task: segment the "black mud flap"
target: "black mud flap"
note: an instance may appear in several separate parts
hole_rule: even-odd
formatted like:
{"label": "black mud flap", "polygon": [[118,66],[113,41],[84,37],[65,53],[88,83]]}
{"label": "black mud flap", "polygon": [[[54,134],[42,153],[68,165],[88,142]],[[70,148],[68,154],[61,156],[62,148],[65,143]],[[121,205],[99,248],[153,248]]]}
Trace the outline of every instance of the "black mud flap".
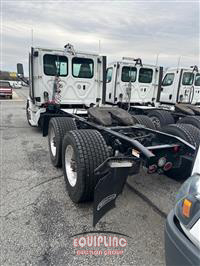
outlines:
{"label": "black mud flap", "polygon": [[95,170],[95,175],[99,180],[95,188],[94,194],[93,217],[93,226],[95,226],[102,217],[110,210],[115,207],[115,201],[119,194],[122,193],[125,184],[130,171],[131,169],[131,174],[135,174],[139,172],[140,164],[140,160],[136,158],[124,157],[110,157],[101,165]]}

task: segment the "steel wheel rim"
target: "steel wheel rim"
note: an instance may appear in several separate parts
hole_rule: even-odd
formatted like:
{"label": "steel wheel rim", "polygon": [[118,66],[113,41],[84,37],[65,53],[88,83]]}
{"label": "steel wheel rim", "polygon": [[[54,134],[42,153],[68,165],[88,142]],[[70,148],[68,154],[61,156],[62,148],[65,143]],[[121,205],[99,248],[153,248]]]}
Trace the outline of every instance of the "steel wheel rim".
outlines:
{"label": "steel wheel rim", "polygon": [[54,157],[56,156],[56,149],[57,151],[56,147],[55,132],[53,128],[54,127],[51,127],[50,134],[50,142],[51,152]]}
{"label": "steel wheel rim", "polygon": [[66,148],[65,153],[65,166],[67,177],[68,180],[70,185],[73,187],[76,185],[77,179],[77,167],[76,163],[74,159],[74,150],[72,146],[70,145],[69,144]]}
{"label": "steel wheel rim", "polygon": [[153,116],[151,117],[150,117],[152,121],[156,128],[160,128],[161,126],[161,125],[160,121],[157,117]]}

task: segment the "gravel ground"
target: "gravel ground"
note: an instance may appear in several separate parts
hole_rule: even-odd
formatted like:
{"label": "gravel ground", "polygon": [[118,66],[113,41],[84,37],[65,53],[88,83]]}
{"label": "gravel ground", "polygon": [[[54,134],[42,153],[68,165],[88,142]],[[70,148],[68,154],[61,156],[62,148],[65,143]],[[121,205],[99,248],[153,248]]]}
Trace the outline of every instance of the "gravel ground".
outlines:
{"label": "gravel ground", "polygon": [[[92,226],[92,203],[76,205],[72,203],[66,192],[62,170],[54,168],[51,163],[48,151],[47,138],[43,138],[39,129],[28,126],[25,115],[25,97],[28,93],[27,87],[15,91],[18,96],[13,100],[0,100],[0,145],[1,149],[0,158],[1,179],[0,192],[1,206],[0,210],[1,240],[0,246],[1,254],[0,265],[138,265],[165,265],[164,252],[164,236],[165,216],[172,207],[177,189],[180,187],[180,183],[160,175],[147,176],[143,170],[139,176],[130,177],[122,195],[117,200],[117,207],[109,212],[97,225],[95,230]],[[73,246],[73,235],[90,230],[113,231],[127,235],[127,244],[122,255],[76,255],[77,248]],[[112,236],[108,232],[102,235]]]}

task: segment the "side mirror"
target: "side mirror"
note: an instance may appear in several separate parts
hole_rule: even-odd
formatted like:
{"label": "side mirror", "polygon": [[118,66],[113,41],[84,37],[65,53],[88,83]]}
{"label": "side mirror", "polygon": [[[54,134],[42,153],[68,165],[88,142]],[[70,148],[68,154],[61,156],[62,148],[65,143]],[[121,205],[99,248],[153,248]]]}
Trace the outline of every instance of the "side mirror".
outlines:
{"label": "side mirror", "polygon": [[22,77],[23,79],[24,75],[23,64],[19,63],[17,65],[17,76]]}

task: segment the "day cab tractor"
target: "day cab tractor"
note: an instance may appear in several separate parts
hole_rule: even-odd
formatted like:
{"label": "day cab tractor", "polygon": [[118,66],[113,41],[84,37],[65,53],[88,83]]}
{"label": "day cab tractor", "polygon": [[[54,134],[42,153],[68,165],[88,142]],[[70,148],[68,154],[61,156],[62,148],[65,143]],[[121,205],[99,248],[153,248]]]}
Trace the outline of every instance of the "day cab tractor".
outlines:
{"label": "day cab tractor", "polygon": [[[27,118],[30,126],[40,126],[44,137],[48,135],[49,151],[52,164],[56,167],[62,166],[67,189],[69,196],[73,202],[77,203],[89,200],[94,200],[94,213],[93,224],[95,225],[104,214],[114,206],[116,198],[122,191],[128,175],[138,174],[141,166],[145,167],[148,173],[169,173],[173,174],[182,169],[183,164],[187,164],[189,170],[191,169],[196,148],[200,141],[199,130],[189,125],[174,126],[173,130],[169,127],[163,132],[157,131],[153,123],[147,116],[139,115],[133,116],[125,110],[118,107],[105,104],[106,96],[106,57],[95,54],[75,51],[72,45],[68,44],[65,49],[55,50],[44,48],[32,48],[29,57],[29,80],[30,92],[27,104]],[[25,81],[22,64],[18,64],[18,77]],[[170,134],[176,127],[177,137]]]}

